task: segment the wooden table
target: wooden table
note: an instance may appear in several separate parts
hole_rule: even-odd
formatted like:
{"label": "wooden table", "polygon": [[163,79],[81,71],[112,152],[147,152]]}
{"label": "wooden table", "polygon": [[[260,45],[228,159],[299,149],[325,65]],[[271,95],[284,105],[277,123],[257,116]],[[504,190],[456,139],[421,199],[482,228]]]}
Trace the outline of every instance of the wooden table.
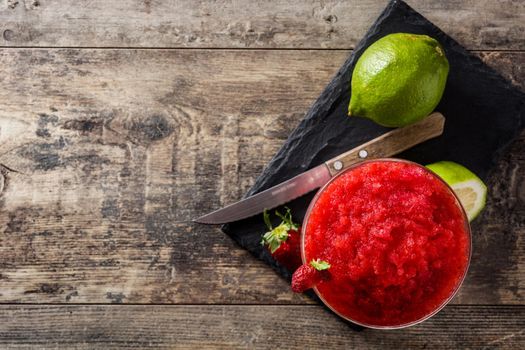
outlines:
{"label": "wooden table", "polygon": [[[468,278],[455,300],[434,318],[415,327],[397,331],[354,330],[305,297],[291,293],[288,283],[232,242],[215,227],[196,225],[189,220],[241,197],[386,4],[385,0],[325,1],[249,1],[62,0],[7,0],[0,2],[0,175],[0,348],[170,348],[174,347],[349,348],[525,348],[525,132],[502,159],[489,182],[490,193],[487,211],[474,225],[474,254]],[[525,1],[411,0],[410,4],[523,90],[525,86]]]}

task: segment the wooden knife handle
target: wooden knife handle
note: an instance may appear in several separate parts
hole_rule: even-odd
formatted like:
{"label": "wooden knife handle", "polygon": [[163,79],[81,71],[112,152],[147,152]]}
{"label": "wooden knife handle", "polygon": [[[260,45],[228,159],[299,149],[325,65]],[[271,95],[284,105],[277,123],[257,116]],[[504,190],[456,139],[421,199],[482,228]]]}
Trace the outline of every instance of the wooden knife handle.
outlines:
{"label": "wooden knife handle", "polygon": [[434,112],[419,122],[400,128],[395,129],[384,134],[338,156],[326,162],[329,172],[333,176],[352,165],[358,162],[368,159],[390,157],[427,140],[441,135],[443,131],[445,119],[443,115],[438,112]]}

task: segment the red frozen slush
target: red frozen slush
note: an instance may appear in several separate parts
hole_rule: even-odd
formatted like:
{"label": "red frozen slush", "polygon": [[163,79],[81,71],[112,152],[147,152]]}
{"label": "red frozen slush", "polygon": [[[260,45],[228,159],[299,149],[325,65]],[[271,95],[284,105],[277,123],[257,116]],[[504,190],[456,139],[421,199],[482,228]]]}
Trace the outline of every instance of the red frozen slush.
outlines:
{"label": "red frozen slush", "polygon": [[376,160],[362,163],[332,180],[316,197],[310,207],[303,233],[303,261],[308,262],[314,259],[330,262],[329,278],[316,285],[317,292],[326,304],[343,317],[362,325],[385,327],[395,327],[412,324],[427,317],[441,308],[453,295],[463,280],[470,259],[470,235],[468,223],[462,208],[452,191],[442,180],[422,166],[410,162],[394,160]]}

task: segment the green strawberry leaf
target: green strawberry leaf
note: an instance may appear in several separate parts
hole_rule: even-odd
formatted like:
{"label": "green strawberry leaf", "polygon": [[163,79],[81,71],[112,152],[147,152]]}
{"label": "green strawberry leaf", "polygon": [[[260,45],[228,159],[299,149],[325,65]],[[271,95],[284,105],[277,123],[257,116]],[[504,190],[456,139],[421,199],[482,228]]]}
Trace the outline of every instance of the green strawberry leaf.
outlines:
{"label": "green strawberry leaf", "polygon": [[317,270],[320,271],[329,269],[331,266],[328,262],[317,259],[316,260],[312,260],[309,264]]}

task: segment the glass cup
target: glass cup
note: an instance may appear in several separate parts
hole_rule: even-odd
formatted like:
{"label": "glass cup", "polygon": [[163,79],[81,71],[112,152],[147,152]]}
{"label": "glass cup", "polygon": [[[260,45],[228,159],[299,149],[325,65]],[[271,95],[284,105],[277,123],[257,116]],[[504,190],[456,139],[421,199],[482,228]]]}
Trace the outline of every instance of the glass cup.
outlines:
{"label": "glass cup", "polygon": [[468,258],[466,266],[462,276],[455,287],[447,298],[436,308],[432,312],[417,320],[410,322],[397,325],[377,325],[362,323],[340,313],[325,300],[319,291],[315,286],[313,289],[316,294],[329,309],[342,318],[353,323],[364,327],[376,329],[397,329],[404,328],[418,324],[428,319],[437,313],[452,300],[460,288],[464,280],[470,265],[472,248],[471,230],[467,216],[464,209],[455,193],[448,184],[443,181],[440,177],[427,168],[419,164],[405,160],[393,158],[381,158],[377,159],[363,161],[351,166],[335,176],[318,191],[310,203],[303,221],[301,236],[301,254],[303,264],[307,263],[305,258],[304,243],[310,213],[321,193],[325,190],[327,186],[344,173],[350,172],[364,164],[375,162],[402,162],[417,166],[429,173],[438,181],[442,183],[449,190],[450,194],[454,197],[455,201],[463,216],[463,221],[468,238]]}

